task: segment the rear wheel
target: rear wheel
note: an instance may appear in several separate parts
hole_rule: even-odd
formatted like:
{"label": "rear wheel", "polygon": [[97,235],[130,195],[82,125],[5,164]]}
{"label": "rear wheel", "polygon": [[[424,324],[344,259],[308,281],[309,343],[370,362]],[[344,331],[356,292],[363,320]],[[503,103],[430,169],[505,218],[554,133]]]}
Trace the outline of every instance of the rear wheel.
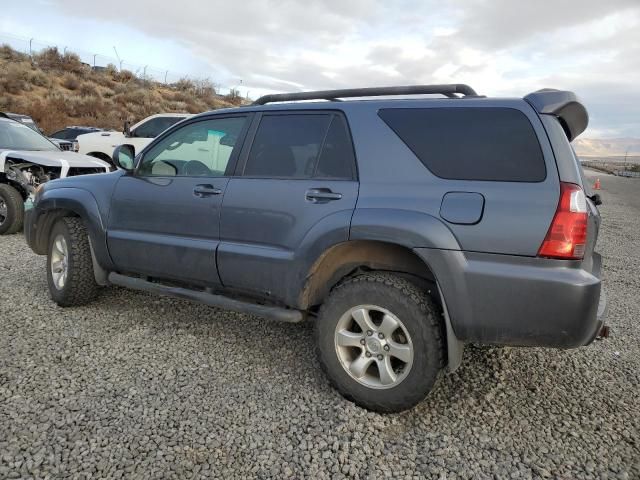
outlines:
{"label": "rear wheel", "polygon": [[24,201],[20,193],[15,188],[10,185],[4,184],[0,184],[0,235],[16,233],[22,229],[24,217]]}
{"label": "rear wheel", "polygon": [[96,297],[98,292],[98,286],[95,281],[91,253],[87,231],[81,219],[74,217],[63,217],[53,227],[50,236],[47,263],[47,275],[48,285],[51,297],[57,304],[63,307],[85,305]]}
{"label": "rear wheel", "polygon": [[317,344],[322,365],[332,383],[345,397],[366,408],[381,412],[397,412],[411,408],[424,399],[432,388],[444,363],[444,351],[442,329],[439,312],[428,295],[406,279],[388,273],[370,273],[351,278],[335,288],[321,308],[316,325]]}

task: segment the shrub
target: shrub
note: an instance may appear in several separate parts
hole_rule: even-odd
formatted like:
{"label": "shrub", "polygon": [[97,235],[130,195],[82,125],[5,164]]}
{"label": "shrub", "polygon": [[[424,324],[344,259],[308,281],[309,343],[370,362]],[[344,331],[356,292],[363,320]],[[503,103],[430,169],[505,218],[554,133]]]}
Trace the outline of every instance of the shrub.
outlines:
{"label": "shrub", "polygon": [[80,95],[84,97],[99,97],[100,95],[96,87],[93,83],[87,82],[83,82],[80,86],[79,91]]}
{"label": "shrub", "polygon": [[61,70],[63,62],[62,56],[56,47],[51,47],[45,49],[38,53],[33,55],[33,60],[41,69],[46,70]]}
{"label": "shrub", "polygon": [[69,90],[70,90],[74,91],[79,89],[81,84],[80,85],[80,81],[76,76],[67,74],[63,78],[61,82],[62,86]]}
{"label": "shrub", "polygon": [[23,62],[18,63],[9,63],[4,65],[2,69],[0,69],[0,90],[10,94],[18,94],[24,91],[30,91],[32,87],[29,81],[31,71],[30,64]]}
{"label": "shrub", "polygon": [[25,54],[15,50],[10,46],[6,44],[2,44],[0,47],[0,59],[4,60],[15,61],[28,61],[29,57]]}
{"label": "shrub", "polygon": [[242,97],[239,91],[235,89],[231,89],[229,93],[225,97],[225,99],[234,105],[240,105],[242,102]]}
{"label": "shrub", "polygon": [[173,84],[172,85],[173,88],[179,91],[186,92],[192,91],[195,89],[195,85],[192,81],[185,77],[181,79],[177,82]]}
{"label": "shrub", "polygon": [[34,55],[33,58],[34,62],[42,69],[46,71],[62,71],[76,74],[80,74],[86,71],[86,67],[81,61],[78,55],[68,52],[61,54],[57,48],[58,47],[49,47]]}
{"label": "shrub", "polygon": [[125,69],[117,73],[114,77],[115,80],[120,82],[122,83],[126,83],[130,82],[135,79],[135,75],[134,73],[130,71]]}
{"label": "shrub", "polygon": [[45,73],[40,70],[32,70],[29,75],[29,82],[33,85],[43,87],[49,87],[50,83],[49,79]]}
{"label": "shrub", "polygon": [[88,67],[84,64],[83,64],[78,55],[74,53],[66,52],[62,57],[62,69],[65,71],[77,74],[81,74],[87,71]]}

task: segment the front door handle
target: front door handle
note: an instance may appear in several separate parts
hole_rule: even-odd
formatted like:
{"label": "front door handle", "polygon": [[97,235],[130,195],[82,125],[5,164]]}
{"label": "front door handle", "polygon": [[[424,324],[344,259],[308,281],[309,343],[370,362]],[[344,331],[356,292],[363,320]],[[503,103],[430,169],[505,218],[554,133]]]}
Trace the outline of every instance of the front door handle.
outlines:
{"label": "front door handle", "polygon": [[336,200],[340,200],[342,198],[342,194],[333,192],[327,188],[314,188],[306,191],[305,196],[306,200],[310,201],[313,203],[326,203],[330,201]]}
{"label": "front door handle", "polygon": [[209,184],[201,184],[195,186],[194,191],[194,195],[198,197],[202,197],[214,195],[218,195],[222,193],[221,189],[216,188]]}

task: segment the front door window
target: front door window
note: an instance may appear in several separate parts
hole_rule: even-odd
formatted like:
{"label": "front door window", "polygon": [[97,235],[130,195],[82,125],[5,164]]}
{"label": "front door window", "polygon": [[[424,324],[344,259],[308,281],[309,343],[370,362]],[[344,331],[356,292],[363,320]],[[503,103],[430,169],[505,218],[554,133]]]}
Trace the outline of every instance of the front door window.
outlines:
{"label": "front door window", "polygon": [[224,176],[232,154],[246,121],[246,117],[229,117],[218,119],[206,120],[189,124],[173,132],[150,149],[144,156],[138,170],[138,174],[144,176],[156,176],[215,177]]}

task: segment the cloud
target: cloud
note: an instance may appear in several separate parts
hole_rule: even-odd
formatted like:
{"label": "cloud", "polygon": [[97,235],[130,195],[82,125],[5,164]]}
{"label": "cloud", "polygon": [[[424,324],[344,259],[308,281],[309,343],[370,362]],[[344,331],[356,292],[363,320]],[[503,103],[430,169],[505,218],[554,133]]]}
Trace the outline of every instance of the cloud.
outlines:
{"label": "cloud", "polygon": [[640,82],[640,3],[636,0],[555,0],[551,2],[515,2],[511,0],[459,0],[455,3],[415,0],[383,1],[353,0],[325,0],[300,2],[295,0],[247,0],[243,2],[186,0],[174,2],[111,0],[109,6],[84,0],[49,0],[68,16],[90,18],[128,26],[156,38],[174,41],[229,78],[241,79],[248,88],[274,91],[380,85],[454,82],[471,84],[478,92],[491,95],[522,95],[542,87],[569,88],[584,96],[598,130],[640,135],[638,112],[624,98],[637,100]]}

